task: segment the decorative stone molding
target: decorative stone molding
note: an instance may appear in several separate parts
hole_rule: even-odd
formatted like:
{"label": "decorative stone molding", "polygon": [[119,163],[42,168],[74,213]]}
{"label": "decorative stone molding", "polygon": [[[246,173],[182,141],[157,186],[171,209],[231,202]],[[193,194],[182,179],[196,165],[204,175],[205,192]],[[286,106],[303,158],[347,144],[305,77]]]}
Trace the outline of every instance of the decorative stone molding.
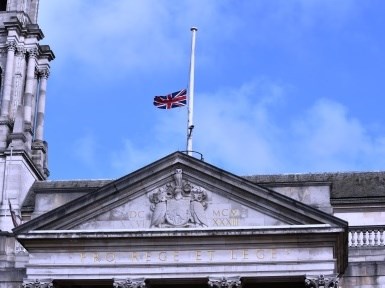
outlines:
{"label": "decorative stone molding", "polygon": [[9,135],[9,139],[11,140],[15,140],[20,141],[24,143],[25,143],[27,139],[26,138],[25,134],[23,133],[13,133]]}
{"label": "decorative stone molding", "polygon": [[308,288],[338,288],[338,277],[333,276],[327,277],[323,276],[325,275],[321,275],[317,277],[306,277],[305,282],[305,287]]}
{"label": "decorative stone molding", "polygon": [[25,288],[52,288],[54,287],[52,281],[53,280],[43,280],[41,281],[37,279],[35,280],[24,280],[22,284],[22,287]]}
{"label": "decorative stone molding", "polygon": [[27,51],[24,46],[17,46],[16,49],[17,56],[25,56],[25,55]]}
{"label": "decorative stone molding", "polygon": [[44,152],[45,154],[47,151],[47,142],[40,140],[34,140],[32,143],[32,149],[35,150],[40,150]]}
{"label": "decorative stone molding", "polygon": [[205,212],[207,208],[207,192],[201,187],[196,186],[185,180],[183,180],[183,173],[182,169],[176,169],[174,176],[173,174],[174,181],[167,184],[159,188],[150,195],[149,199],[151,203],[152,216],[151,223],[151,227],[160,227],[164,228],[171,227],[207,227],[208,223]]}
{"label": "decorative stone molding", "polygon": [[7,126],[8,128],[12,128],[13,124],[13,122],[9,119],[0,119],[0,126]]}
{"label": "decorative stone molding", "polygon": [[48,68],[43,68],[45,69],[39,69],[37,72],[38,77],[48,79],[48,78],[50,74],[50,72]]}
{"label": "decorative stone molding", "polygon": [[11,41],[7,42],[7,47],[8,51],[16,51],[17,48],[16,43],[15,41]]}
{"label": "decorative stone molding", "polygon": [[143,278],[139,278],[141,279],[123,279],[125,280],[119,279],[114,279],[113,287],[116,288],[145,288],[146,286],[145,279]]}
{"label": "decorative stone molding", "polygon": [[28,48],[29,57],[36,58],[38,53],[38,52],[37,48],[30,48],[29,50]]}
{"label": "decorative stone molding", "polygon": [[209,287],[214,288],[240,288],[242,287],[242,283],[241,282],[240,277],[223,277],[219,278],[209,278],[208,285]]}

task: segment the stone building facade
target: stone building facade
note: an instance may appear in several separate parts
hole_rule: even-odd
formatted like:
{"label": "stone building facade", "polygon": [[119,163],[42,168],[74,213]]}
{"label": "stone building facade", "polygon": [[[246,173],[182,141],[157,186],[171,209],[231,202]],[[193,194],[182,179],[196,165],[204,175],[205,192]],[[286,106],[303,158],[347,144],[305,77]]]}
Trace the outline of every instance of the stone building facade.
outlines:
{"label": "stone building facade", "polygon": [[48,181],[47,144],[44,140],[44,121],[46,89],[50,61],[55,57],[49,46],[38,44],[44,36],[37,23],[38,0],[0,0],[0,72],[1,80],[0,141],[0,288],[31,287],[85,287],[143,288],[148,287],[212,287],[216,288],[255,287],[273,288],[288,287],[385,287],[385,211],[385,173],[381,172],[238,176],[180,152],[173,153],[119,179],[71,181]]}

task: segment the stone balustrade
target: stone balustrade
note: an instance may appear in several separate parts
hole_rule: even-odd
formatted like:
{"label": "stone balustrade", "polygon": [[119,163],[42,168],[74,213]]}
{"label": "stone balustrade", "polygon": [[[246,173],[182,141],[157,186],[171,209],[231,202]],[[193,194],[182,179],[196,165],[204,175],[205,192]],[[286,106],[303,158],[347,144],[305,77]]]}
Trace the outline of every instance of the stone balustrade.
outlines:
{"label": "stone balustrade", "polygon": [[366,247],[385,246],[385,226],[349,226],[349,237],[348,241],[349,247]]}

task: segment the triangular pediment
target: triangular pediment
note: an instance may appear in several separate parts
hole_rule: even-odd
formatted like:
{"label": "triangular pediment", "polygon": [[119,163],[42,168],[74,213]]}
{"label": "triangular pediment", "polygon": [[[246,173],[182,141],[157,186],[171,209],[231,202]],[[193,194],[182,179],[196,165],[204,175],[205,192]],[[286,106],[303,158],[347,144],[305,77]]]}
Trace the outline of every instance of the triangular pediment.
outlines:
{"label": "triangular pediment", "polygon": [[220,227],[249,227],[328,224],[332,227],[347,226],[344,221],[249,181],[182,153],[176,152],[128,175],[114,181],[93,192],[79,198],[40,216],[14,229],[15,233],[27,233],[33,230],[105,230],[191,228],[213,229]]}

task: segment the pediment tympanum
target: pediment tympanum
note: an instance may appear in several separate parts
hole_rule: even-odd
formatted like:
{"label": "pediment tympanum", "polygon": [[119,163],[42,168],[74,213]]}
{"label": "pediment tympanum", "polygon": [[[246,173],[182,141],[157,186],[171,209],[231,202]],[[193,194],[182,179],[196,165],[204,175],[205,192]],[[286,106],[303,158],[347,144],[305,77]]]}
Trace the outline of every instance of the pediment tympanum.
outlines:
{"label": "pediment tympanum", "polygon": [[74,230],[91,229],[103,229],[107,228],[114,229],[160,228],[184,228],[227,227],[252,226],[266,226],[281,225],[288,224],[249,207],[239,202],[226,198],[225,194],[221,195],[191,182],[184,177],[182,169],[176,169],[171,181],[144,194],[126,203],[111,210],[101,214],[73,228]]}
{"label": "pediment tympanum", "polygon": [[251,227],[293,225],[327,224],[333,226],[346,226],[345,222],[330,215],[266,188],[224,171],[204,162],[179,152],[176,152],[128,175],[107,184],[96,191],[85,195],[40,216],[14,229],[15,233],[23,233],[34,230],[80,230],[109,229],[152,229],[193,228],[206,229],[222,227]]}

